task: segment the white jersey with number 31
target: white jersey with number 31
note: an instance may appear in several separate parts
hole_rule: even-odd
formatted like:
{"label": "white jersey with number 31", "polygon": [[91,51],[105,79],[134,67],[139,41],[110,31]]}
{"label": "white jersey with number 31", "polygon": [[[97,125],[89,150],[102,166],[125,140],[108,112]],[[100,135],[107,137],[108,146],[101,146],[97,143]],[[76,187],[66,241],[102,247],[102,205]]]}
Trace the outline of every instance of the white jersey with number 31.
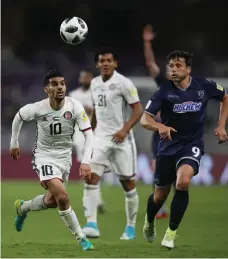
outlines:
{"label": "white jersey with number 31", "polygon": [[101,76],[96,77],[92,80],[91,85],[92,96],[95,108],[97,123],[95,134],[100,137],[107,136],[111,136],[123,127],[124,123],[128,121],[128,115],[127,104],[131,104],[139,102],[138,92],[132,81],[115,71],[114,72],[113,76],[108,80],[104,82]]}
{"label": "white jersey with number 31", "polygon": [[35,157],[48,158],[55,158],[60,159],[66,161],[71,161],[72,147],[72,139],[74,132],[75,125],[77,124],[80,130],[83,131],[91,127],[89,120],[87,116],[81,103],[80,102],[69,97],[65,97],[65,102],[62,108],[57,111],[52,109],[49,102],[49,99],[45,99],[39,102],[29,104],[23,107],[19,111],[19,115],[23,121],[37,120],[37,129],[36,144],[35,142],[33,153]]}

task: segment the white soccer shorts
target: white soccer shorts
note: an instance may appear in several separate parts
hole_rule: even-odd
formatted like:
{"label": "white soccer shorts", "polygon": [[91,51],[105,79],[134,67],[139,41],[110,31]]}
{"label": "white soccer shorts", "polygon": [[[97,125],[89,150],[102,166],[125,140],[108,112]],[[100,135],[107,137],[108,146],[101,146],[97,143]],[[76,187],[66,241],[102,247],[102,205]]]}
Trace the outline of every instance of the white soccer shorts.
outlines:
{"label": "white soccer shorts", "polygon": [[125,139],[121,144],[116,144],[112,142],[112,137],[106,137],[102,138],[98,137],[95,137],[94,142],[94,147],[90,164],[91,164],[91,168],[92,172],[96,173],[97,175],[102,176],[104,172],[107,172],[110,167],[121,179],[133,179],[136,174],[137,166],[137,154],[136,147],[134,139]]}
{"label": "white soccer shorts", "polygon": [[52,179],[57,178],[61,180],[65,186],[67,185],[70,172],[71,164],[68,162],[62,162],[58,160],[54,160],[53,158],[33,158],[32,165],[33,165],[33,169],[37,172],[39,178],[42,185],[46,188],[45,182]]}

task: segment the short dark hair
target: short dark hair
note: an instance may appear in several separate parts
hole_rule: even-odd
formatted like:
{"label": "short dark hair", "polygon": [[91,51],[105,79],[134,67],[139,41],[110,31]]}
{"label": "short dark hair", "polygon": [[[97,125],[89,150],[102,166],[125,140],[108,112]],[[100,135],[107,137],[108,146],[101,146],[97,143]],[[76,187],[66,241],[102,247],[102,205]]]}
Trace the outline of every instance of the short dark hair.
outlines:
{"label": "short dark hair", "polygon": [[43,78],[43,83],[45,87],[49,82],[50,79],[56,77],[63,77],[62,73],[54,69],[52,71],[51,69],[48,73],[47,72]]}
{"label": "short dark hair", "polygon": [[111,54],[112,54],[113,57],[116,62],[117,60],[117,56],[115,52],[110,48],[106,48],[106,49],[101,50],[97,52],[96,52],[94,60],[95,60],[95,63],[97,63],[100,55]]}
{"label": "short dark hair", "polygon": [[190,67],[192,66],[193,53],[191,53],[186,51],[178,50],[174,50],[176,51],[172,51],[167,57],[167,61],[170,62],[171,59],[180,58],[184,58],[185,60],[186,65]]}

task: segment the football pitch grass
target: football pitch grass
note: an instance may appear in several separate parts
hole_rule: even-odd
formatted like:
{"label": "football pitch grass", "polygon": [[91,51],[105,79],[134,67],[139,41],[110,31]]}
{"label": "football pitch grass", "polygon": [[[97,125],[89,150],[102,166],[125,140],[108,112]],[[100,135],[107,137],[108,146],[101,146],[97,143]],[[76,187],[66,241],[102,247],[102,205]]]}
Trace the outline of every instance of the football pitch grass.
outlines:
{"label": "football pitch grass", "polygon": [[[137,236],[135,240],[131,241],[121,241],[120,238],[125,226],[124,194],[121,188],[116,186],[114,187],[106,186],[102,187],[103,196],[106,203],[107,214],[99,215],[99,225],[102,236],[98,239],[90,239],[96,248],[92,251],[82,251],[68,229],[67,229],[59,216],[57,211],[53,209],[47,211],[35,212],[31,212],[26,220],[24,228],[22,232],[16,232],[14,225],[15,212],[14,205],[14,201],[19,198],[24,199],[29,199],[44,192],[38,182],[21,182],[2,182],[2,206],[1,211],[2,215],[1,222],[2,234],[1,238],[2,244],[2,257],[28,258],[37,257],[54,258],[59,257],[63,258],[74,257],[143,257],[228,257],[228,190],[227,186],[221,187],[216,186],[210,187],[192,187],[190,191],[190,203],[184,219],[179,229],[175,249],[169,250],[161,247],[160,244],[168,224],[168,220],[157,220],[157,240],[152,244],[146,243],[143,238],[142,231],[145,213],[147,198],[151,191],[151,186],[138,185],[138,190],[140,197],[140,204],[137,225]],[[83,215],[82,202],[83,184],[72,182],[68,185],[68,190],[70,197],[72,206],[76,213],[82,226],[85,222]],[[170,203],[170,197],[167,203],[168,207]]]}

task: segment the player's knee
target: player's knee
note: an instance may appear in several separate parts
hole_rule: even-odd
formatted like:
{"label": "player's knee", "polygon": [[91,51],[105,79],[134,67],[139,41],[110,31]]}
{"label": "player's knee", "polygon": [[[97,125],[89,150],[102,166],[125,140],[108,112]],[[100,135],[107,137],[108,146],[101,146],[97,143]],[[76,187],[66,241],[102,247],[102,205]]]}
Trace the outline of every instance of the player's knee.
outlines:
{"label": "player's knee", "polygon": [[192,167],[186,164],[187,165],[183,165],[178,169],[177,173],[176,188],[178,190],[188,190],[191,180],[192,176],[194,175],[194,171]]}
{"label": "player's knee", "polygon": [[163,202],[167,199],[170,189],[171,188],[155,188],[154,197],[154,201],[156,204],[162,202]]}
{"label": "player's knee", "polygon": [[128,192],[133,190],[133,188],[134,190],[136,186],[135,184],[135,180],[133,179],[129,180],[131,179],[119,179],[120,182],[125,192]]}
{"label": "player's knee", "polygon": [[57,208],[58,206],[58,205],[55,199],[53,197],[51,200],[50,198],[47,202],[45,199],[45,206],[48,208]]}
{"label": "player's knee", "polygon": [[176,189],[179,190],[188,190],[189,184],[190,186],[191,178],[187,177],[181,177],[181,178],[177,180],[176,185]]}
{"label": "player's knee", "polygon": [[69,204],[69,197],[67,193],[61,193],[57,195],[56,198],[56,199],[58,206],[62,208],[63,207],[64,207]]}
{"label": "player's knee", "polygon": [[90,179],[87,179],[85,180],[86,184],[93,185],[97,185],[98,184],[100,180],[100,176],[99,176],[95,173],[91,173],[91,175]]}

